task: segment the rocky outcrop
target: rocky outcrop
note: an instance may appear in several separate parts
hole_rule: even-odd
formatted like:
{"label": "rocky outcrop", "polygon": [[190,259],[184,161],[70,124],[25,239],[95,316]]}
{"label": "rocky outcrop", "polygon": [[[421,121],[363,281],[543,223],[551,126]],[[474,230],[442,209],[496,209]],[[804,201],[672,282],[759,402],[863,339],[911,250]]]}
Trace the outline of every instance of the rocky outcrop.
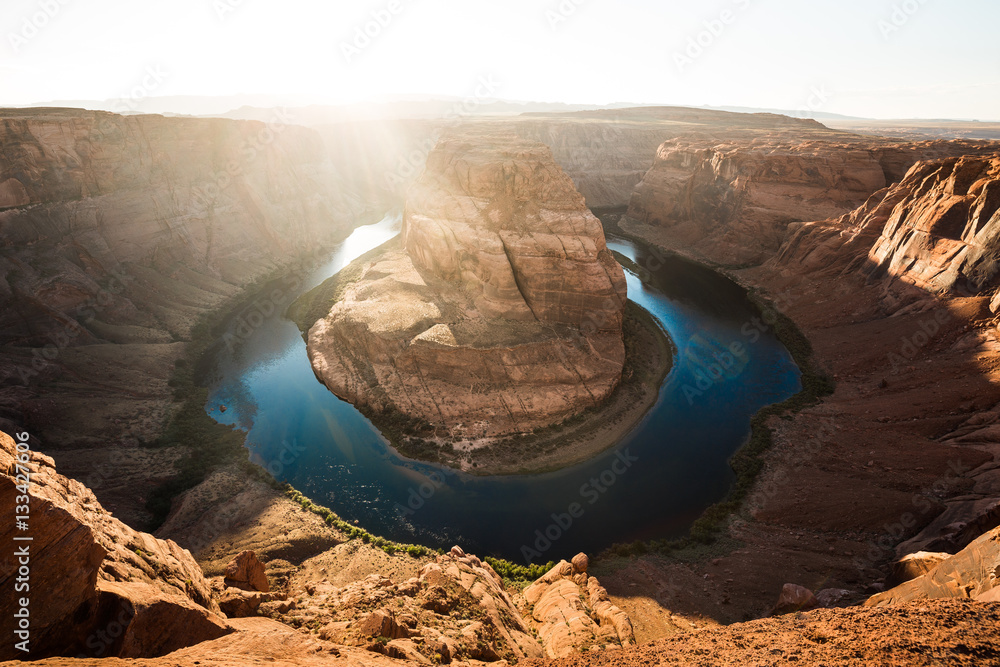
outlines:
{"label": "rocky outcrop", "polygon": [[957,292],[963,294],[976,294],[1000,284],[998,276],[1000,256],[1000,158],[965,157],[916,165],[886,197],[897,201],[869,255],[870,261],[877,266],[876,273],[910,284],[927,292]]}
{"label": "rocky outcrop", "polygon": [[248,591],[270,592],[270,587],[264,566],[258,559],[254,552],[247,550],[237,555],[228,565],[223,576],[226,585]]}
{"label": "rocky outcrop", "polygon": [[341,542],[344,537],[331,530],[321,517],[305,509],[259,478],[247,476],[237,463],[220,469],[208,476],[206,480],[174,500],[171,512],[166,521],[156,532],[158,537],[173,540],[191,552],[208,576],[224,575],[233,555],[252,550],[264,563],[279,559],[296,564]]}
{"label": "rocky outcrop", "polygon": [[364,647],[379,653],[437,663],[472,659],[490,661],[501,659],[513,660],[543,655],[543,648],[531,635],[531,627],[525,622],[499,576],[487,564],[457,548],[424,566],[417,575],[399,583],[378,573],[338,588],[326,581],[310,585],[306,594],[300,596],[293,614],[299,622],[319,628],[319,638],[344,645]]}
{"label": "rocky outcrop", "polygon": [[[52,459],[38,453],[19,454],[13,439],[0,432],[0,509],[12,517],[21,513],[28,517],[22,526],[8,520],[1,530],[3,543],[25,547],[24,562],[10,563],[0,575],[0,585],[13,592],[17,576],[30,586],[22,591],[31,603],[30,658],[58,655],[153,657],[230,633],[199,567],[190,554],[172,543],[132,530],[105,511],[87,487],[56,472]],[[21,596],[6,595],[1,598],[3,614],[11,619]],[[24,659],[25,654],[15,650],[13,642],[4,642],[0,657]],[[24,490],[16,476],[30,470],[26,511],[14,507],[25,505]],[[22,545],[14,537],[31,537]]]}
{"label": "rocky outcrop", "polygon": [[625,354],[621,330],[626,294],[625,275],[606,247],[603,230],[547,148],[504,135],[458,135],[441,142],[431,154],[425,174],[410,190],[404,220],[403,249],[386,253],[364,267],[360,280],[349,286],[327,316],[313,325],[308,335],[310,357],[318,377],[337,395],[375,413],[400,413],[460,440],[527,432],[559,422],[603,401],[619,383]]}
{"label": "rocky outcrop", "polygon": [[957,554],[940,562],[925,574],[869,599],[865,604],[869,606],[885,606],[932,598],[956,598],[995,602],[1000,600],[1000,527],[982,535]]}
{"label": "rocky outcrop", "polygon": [[1000,158],[967,156],[914,164],[902,181],[875,193],[864,205],[838,219],[790,225],[788,236],[773,264],[786,270],[824,271],[830,274],[859,273],[883,285],[885,308],[895,311],[910,302],[926,298],[928,294],[966,296],[990,292],[998,287],[997,264],[1000,248],[997,238],[1000,224]]}
{"label": "rocky outcrop", "polygon": [[889,577],[885,583],[889,586],[896,586],[927,574],[945,560],[951,557],[949,553],[919,551],[905,556],[894,563]]}
{"label": "rocky outcrop", "polygon": [[335,585],[327,576],[304,584],[294,599],[294,609],[277,615],[281,619],[319,629],[320,639],[421,663],[446,664],[450,662],[509,660],[565,655],[585,649],[596,650],[635,644],[630,618],[610,601],[599,581],[573,565],[564,561],[520,594],[510,590],[488,564],[456,547],[423,566],[415,576],[404,579],[376,573],[344,585]]}
{"label": "rocky outcrop", "polygon": [[797,223],[835,219],[852,212],[887,185],[901,179],[917,161],[973,154],[988,154],[996,148],[988,142],[927,142],[905,143],[846,136],[820,140],[803,140],[802,136],[780,132],[750,136],[739,132],[723,136],[694,134],[665,142],[659,149],[654,164],[632,195],[627,216],[642,223],[669,227],[675,247],[691,251],[714,261],[734,264],[757,263],[771,259],[781,248],[788,230],[797,230]]}
{"label": "rocky outcrop", "polygon": [[596,579],[586,573],[588,558],[583,554],[578,554],[572,562],[562,561],[542,577],[524,590],[524,598],[531,607],[531,618],[538,626],[538,635],[548,658],[559,658],[578,652],[583,647],[611,648],[632,646],[636,644],[632,624],[626,613],[610,602],[607,592]]}

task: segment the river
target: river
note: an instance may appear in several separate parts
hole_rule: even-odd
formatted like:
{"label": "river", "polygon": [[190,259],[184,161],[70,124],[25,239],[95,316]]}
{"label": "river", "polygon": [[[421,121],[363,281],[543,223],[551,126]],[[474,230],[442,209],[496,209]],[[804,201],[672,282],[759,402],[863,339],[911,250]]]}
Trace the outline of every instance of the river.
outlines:
{"label": "river", "polygon": [[645,283],[626,270],[630,299],[651,313],[674,341],[679,351],[654,408],[617,446],[584,463],[556,472],[530,476],[478,477],[402,458],[364,416],[329,392],[313,375],[302,336],[294,324],[280,315],[291,302],[360,255],[398,234],[401,217],[392,213],[377,224],[358,228],[335,252],[277,300],[273,314],[255,318],[253,331],[238,344],[215,345],[204,381],[211,394],[205,409],[218,421],[246,430],[251,459],[321,504],[379,536],[444,548],[458,544],[471,553],[504,557],[519,562],[544,562],[584,551],[594,554],[612,543],[682,535],[706,507],[724,498],[735,478],[726,460],[747,440],[751,416],[762,407],[786,399],[800,390],[800,374],[789,353],[768,329],[741,287],[715,272],[678,258],[658,259],[628,240],[609,236],[608,246],[651,271]]}

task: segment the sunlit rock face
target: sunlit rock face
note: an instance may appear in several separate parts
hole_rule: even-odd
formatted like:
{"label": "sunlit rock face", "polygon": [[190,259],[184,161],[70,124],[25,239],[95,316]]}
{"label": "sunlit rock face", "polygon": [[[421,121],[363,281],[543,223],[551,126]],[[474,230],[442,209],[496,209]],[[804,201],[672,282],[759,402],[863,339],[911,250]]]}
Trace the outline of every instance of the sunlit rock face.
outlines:
{"label": "sunlit rock face", "polygon": [[336,395],[376,411],[396,411],[439,427],[443,436],[473,439],[529,431],[561,421],[603,401],[619,383],[625,355],[621,327],[626,295],[625,275],[607,249],[602,228],[547,147],[505,134],[448,135],[431,153],[425,173],[410,190],[407,200],[401,249],[384,254],[369,265],[327,316],[309,331],[309,352],[317,374]]}
{"label": "sunlit rock face", "polygon": [[1000,283],[1000,158],[964,157],[937,162],[921,163],[913,167],[904,179],[887,194],[888,199],[896,201],[869,256],[870,261],[884,274],[929,291],[952,291],[975,293]]}
{"label": "sunlit rock face", "polygon": [[789,143],[785,141],[761,139],[730,142],[699,139],[667,141],[659,149],[655,163],[633,194],[627,215],[642,222],[670,227],[682,242],[704,249],[710,256],[735,263],[760,261],[779,248],[789,222],[827,219],[850,211],[886,184],[884,172],[875,155],[864,147],[820,142]]}
{"label": "sunlit rock face", "polygon": [[928,293],[977,294],[994,290],[1000,282],[1000,157],[967,156],[920,162],[914,165],[901,181],[876,193],[862,206],[839,219],[793,225],[775,263],[783,267],[812,270],[823,268],[835,273],[860,271],[884,285],[887,307],[895,308]]}

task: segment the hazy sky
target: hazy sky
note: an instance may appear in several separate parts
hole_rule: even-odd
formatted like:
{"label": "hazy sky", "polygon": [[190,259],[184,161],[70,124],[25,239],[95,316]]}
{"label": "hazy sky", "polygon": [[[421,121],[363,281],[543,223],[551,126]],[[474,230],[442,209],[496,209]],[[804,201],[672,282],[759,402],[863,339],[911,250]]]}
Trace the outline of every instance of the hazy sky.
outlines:
{"label": "hazy sky", "polygon": [[[24,104],[49,100],[122,98],[139,88],[155,96],[253,93],[308,94],[317,101],[340,102],[397,94],[475,95],[482,76],[496,81],[496,98],[577,103],[648,102],[691,105],[730,105],[812,110],[882,118],[941,117],[1000,120],[1000,49],[997,45],[1000,3],[995,0],[713,0],[698,3],[664,0],[250,0],[3,0],[0,6],[0,104]],[[368,25],[375,37],[355,43],[357,30],[373,20],[373,11],[388,25]]]}

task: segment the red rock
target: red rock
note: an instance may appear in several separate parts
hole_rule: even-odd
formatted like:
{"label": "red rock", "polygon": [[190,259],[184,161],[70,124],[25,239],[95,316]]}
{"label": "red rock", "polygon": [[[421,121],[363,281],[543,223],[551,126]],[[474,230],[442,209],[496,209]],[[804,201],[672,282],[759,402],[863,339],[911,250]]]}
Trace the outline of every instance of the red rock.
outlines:
{"label": "red rock", "polygon": [[226,585],[247,590],[253,590],[263,592],[270,592],[270,587],[263,564],[258,560],[256,555],[253,551],[247,550],[239,554],[230,562],[225,571],[224,577]]}
{"label": "red rock", "polygon": [[925,574],[870,598],[865,605],[880,607],[931,598],[968,598],[977,599],[981,596],[992,596],[997,594],[990,592],[997,588],[997,569],[1000,562],[1000,528],[995,528],[981,536],[957,554],[942,561]]}
{"label": "red rock", "polygon": [[917,578],[929,572],[942,562],[950,558],[952,554],[937,552],[926,552],[922,551],[906,555],[894,564],[890,576],[887,581],[888,585],[895,586]]}
{"label": "red rock", "polygon": [[820,605],[819,601],[812,591],[801,586],[793,584],[785,584],[782,589],[781,593],[778,600],[771,613],[774,616],[803,611],[808,611],[816,608]]}
{"label": "red rock", "polygon": [[[32,471],[29,489],[30,574],[33,593],[31,657],[84,654],[101,657],[154,657],[202,641],[217,638],[231,631],[211,597],[209,586],[191,555],[172,542],[160,540],[127,527],[104,510],[88,488],[57,473],[53,459],[32,451],[28,463],[20,463]],[[19,493],[15,478],[18,455],[13,439],[0,432],[0,510],[14,517]],[[18,599],[15,595],[0,596],[0,612],[12,619]],[[0,525],[0,539],[11,545],[18,532],[13,521]],[[0,643],[0,659],[23,659],[24,654],[14,650],[12,641]],[[0,585],[13,587],[12,574],[0,574]]]}
{"label": "red rock", "polygon": [[339,397],[375,411],[394,411],[442,428],[456,441],[525,432],[554,424],[601,403],[620,383],[624,359],[622,322],[627,290],[624,273],[607,248],[603,230],[547,147],[505,135],[479,134],[444,138],[430,155],[425,173],[408,193],[401,250],[388,252],[365,267],[359,280],[348,286],[327,317],[316,322],[307,334],[310,358],[317,375]]}

